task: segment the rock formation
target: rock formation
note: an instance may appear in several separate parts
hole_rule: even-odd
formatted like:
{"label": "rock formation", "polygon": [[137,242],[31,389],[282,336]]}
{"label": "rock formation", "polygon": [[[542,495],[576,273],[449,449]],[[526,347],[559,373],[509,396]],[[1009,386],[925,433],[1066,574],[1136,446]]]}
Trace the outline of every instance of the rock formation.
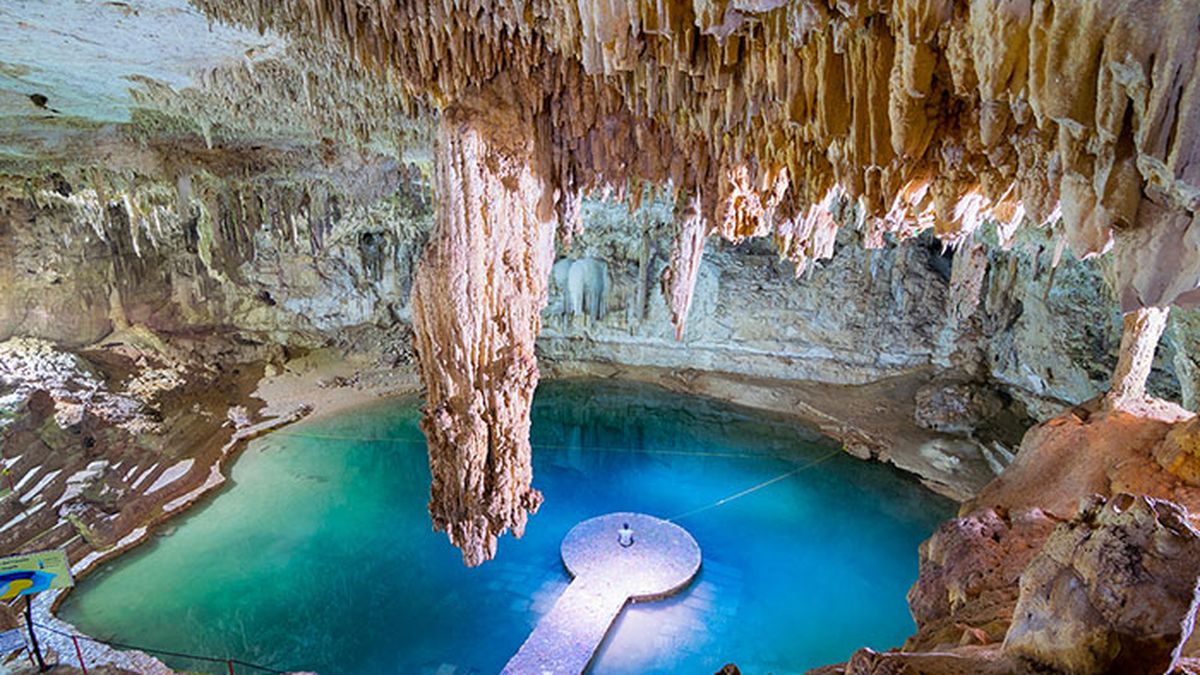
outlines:
{"label": "rock formation", "polygon": [[[137,106],[127,124],[69,124],[39,119],[13,162],[4,155],[0,238],[0,337],[35,334],[78,349],[128,330],[207,350],[215,362],[286,361],[293,350],[387,342],[392,364],[404,360],[410,311],[426,394],[433,518],[473,565],[493,555],[501,532],[520,533],[539,500],[529,471],[528,409],[539,374],[534,349],[555,254],[576,259],[556,283],[563,309],[590,319],[553,327],[541,344],[551,358],[669,368],[681,388],[699,379],[684,369],[860,385],[904,375],[905,417],[925,428],[906,456],[847,421],[853,415],[818,409],[782,395],[770,405],[812,413],[863,456],[914,458],[932,467],[926,480],[971,494],[1007,463],[1016,428],[1027,418],[1054,419],[1026,440],[1071,451],[1025,454],[978,498],[994,514],[962,529],[1008,533],[1045,518],[1072,518],[1076,488],[1160,487],[1166,477],[1129,476],[1124,460],[1154,452],[1166,475],[1195,480],[1197,453],[1180,409],[1147,409],[1146,388],[1196,402],[1200,326],[1163,308],[1199,303],[1200,261],[1191,230],[1200,202],[1200,73],[1196,69],[1198,7],[1184,0],[862,1],[701,0],[663,3],[472,0],[450,3],[343,0],[195,0],[212,18],[270,33],[233,63],[206,66],[197,86],[179,90],[151,76],[132,76]],[[592,194],[608,192],[639,214],[624,232],[596,237],[609,250],[593,251],[582,227]],[[916,595],[965,597],[989,607],[974,590],[934,583]],[[1020,475],[1062,480],[1065,496],[1041,497]],[[1108,253],[1111,290],[1087,259]],[[987,541],[959,532],[966,548],[987,559]],[[438,207],[431,234],[425,193],[429,177]],[[1108,388],[1107,400],[1054,417]],[[436,136],[432,165],[421,155],[430,134]],[[1106,435],[1109,425],[1127,434],[1123,448]],[[1080,448],[1095,449],[1096,462],[1079,463]],[[922,368],[954,371],[934,380]],[[1167,353],[1154,353],[1165,328]],[[426,251],[414,279],[415,250]],[[663,203],[666,218],[645,216]]]}
{"label": "rock formation", "polygon": [[908,596],[919,630],[900,651],[878,653],[868,649],[860,650],[845,664],[810,671],[815,675],[867,675],[889,673],[935,675],[1064,673],[1069,674],[1129,673],[1133,675],[1194,672],[1194,648],[1188,644],[1195,622],[1200,536],[1188,511],[1176,503],[1118,493],[1110,498],[1086,497],[1075,517],[1060,524],[1035,509],[1008,518],[989,510],[947,522],[921,548],[921,577]]}
{"label": "rock formation", "polygon": [[534,350],[554,251],[555,214],[552,191],[537,171],[532,112],[511,98],[512,89],[496,87],[483,90],[471,106],[459,105],[444,112],[437,139],[435,194],[451,196],[439,202],[432,238],[417,271],[412,300],[415,343],[426,394],[422,428],[427,436],[432,478],[430,511],[435,529],[446,531],[468,565],[476,565],[495,555],[498,536],[509,529],[518,537],[523,533],[528,514],[540,506],[542,495],[533,488],[528,415],[539,376]]}
{"label": "rock formation", "polygon": [[[910,672],[940,675],[955,673],[1139,673],[1196,672],[1198,654],[1194,635],[1200,538],[1196,515],[1200,500],[1190,456],[1196,418],[1165,402],[1141,399],[1116,410],[1098,398],[1030,429],[1014,463],[976,499],[962,505],[960,517],[943,524],[921,548],[920,578],[909,593],[910,608],[919,628],[898,653],[861,652],[845,664],[816,671],[824,673]],[[1078,461],[1077,453],[1087,453],[1087,461]]]}
{"label": "rock formation", "polygon": [[1150,372],[1158,342],[1166,325],[1169,309],[1156,307],[1138,309],[1125,314],[1119,359],[1113,375],[1113,381],[1106,399],[1106,404],[1116,407],[1145,398],[1145,384]]}
{"label": "rock formation", "polygon": [[[545,188],[561,192],[556,205],[564,235],[577,231],[578,194],[589,189],[612,186],[636,203],[642,182],[670,182],[677,195],[676,236],[663,282],[678,339],[683,337],[706,236],[715,232],[730,241],[769,235],[798,268],[830,254],[837,226],[854,225],[870,247],[931,228],[948,245],[967,241],[985,220],[998,221],[1007,241],[1017,224],[1055,225],[1055,235],[1081,257],[1115,251],[1115,292],[1124,310],[1193,302],[1200,294],[1200,264],[1185,242],[1197,208],[1200,124],[1190,112],[1200,108],[1195,5],[1177,0],[1161,0],[1149,11],[1135,2],[902,2],[893,4],[816,2],[576,3],[542,0],[531,4],[478,0],[457,4],[307,0],[219,2],[197,1],[216,18],[281,31],[301,45],[333,43],[365,70],[392,81],[413,108],[431,106],[451,116],[482,87],[503,85],[546,113],[511,142],[536,145]],[[1139,393],[1147,360],[1132,353],[1122,364],[1115,401]],[[477,363],[463,358],[441,364],[470,382]],[[475,414],[499,420],[509,413],[488,407],[492,394]],[[467,194],[441,192],[438,199],[470,202]]]}
{"label": "rock formation", "polygon": [[1120,494],[1107,501],[1098,498],[1082,505],[1076,520],[1058,527],[1020,577],[1020,594],[1004,644],[1005,651],[1062,673],[1118,672],[1133,675],[1156,675],[1173,670],[1195,625],[1197,583],[1200,578],[1200,532],[1189,523],[1187,511],[1170,502]]}
{"label": "rock formation", "polygon": [[[616,185],[629,176],[647,180],[673,179],[677,190],[698,190],[706,226],[728,238],[797,232],[810,207],[843,190],[867,232],[905,235],[931,226],[948,241],[962,240],[984,219],[1046,223],[1061,210],[1064,236],[1080,256],[1118,249],[1117,288],[1124,308],[1189,301],[1199,279],[1182,242],[1195,209],[1196,174],[1191,154],[1198,128],[1189,111],[1196,109],[1194,5],[1162,0],[1149,13],[1133,2],[896,3],[619,3],[581,6],[549,0],[528,5],[478,1],[459,6],[383,3],[366,7],[351,0],[269,3],[247,0],[237,3],[200,2],[216,16],[315,40],[332,39],[366,66],[397,74],[410,97],[443,106],[500,73],[519,77],[561,104],[573,90],[583,109],[563,105],[553,121],[557,161],[567,189],[587,188],[597,177]],[[625,110],[600,137],[591,132],[598,111]],[[645,163],[648,148],[668,149],[645,133],[665,135],[675,154]],[[798,260],[808,257],[807,245],[784,247]]]}

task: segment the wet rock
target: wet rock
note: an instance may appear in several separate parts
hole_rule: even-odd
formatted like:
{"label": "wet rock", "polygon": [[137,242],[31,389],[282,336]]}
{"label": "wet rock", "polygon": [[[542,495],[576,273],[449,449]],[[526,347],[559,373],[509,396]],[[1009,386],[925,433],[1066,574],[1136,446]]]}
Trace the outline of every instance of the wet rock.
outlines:
{"label": "wet rock", "polygon": [[867,648],[855,652],[847,663],[810,670],[807,675],[1031,675],[1029,669],[1022,664],[1007,657],[996,647],[965,647],[937,652],[924,653],[880,652]]}
{"label": "wet rock", "polygon": [[1188,521],[1188,512],[1175,503],[1120,493],[1108,500],[1098,497],[1084,502],[1076,519],[1058,526],[1020,578],[1020,596],[1004,644],[1005,651],[1044,667],[1071,674],[1118,672],[1133,675],[1166,673],[1174,666],[1182,644],[1189,638],[1195,620],[1197,580],[1200,576],[1200,533]]}

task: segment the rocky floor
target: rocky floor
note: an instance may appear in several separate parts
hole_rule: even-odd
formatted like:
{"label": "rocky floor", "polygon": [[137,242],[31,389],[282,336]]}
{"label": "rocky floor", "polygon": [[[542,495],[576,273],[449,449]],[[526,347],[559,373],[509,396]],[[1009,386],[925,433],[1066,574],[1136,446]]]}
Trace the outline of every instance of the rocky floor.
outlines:
{"label": "rocky floor", "polygon": [[[962,517],[945,525],[922,547],[922,576],[909,598],[920,629],[904,647],[908,655],[860,653],[848,664],[819,672],[856,673],[894,672],[880,668],[916,668],[913,672],[1019,672],[1028,659],[1013,657],[1003,645],[1023,588],[1020,580],[1060,524],[1075,520],[1080,499],[1094,493],[1109,498],[1127,492],[1174,500],[1200,513],[1200,490],[1181,478],[1195,465],[1191,414],[1158,400],[1122,410],[1108,410],[1096,403],[1077,407],[1030,430],[1012,466],[996,478],[997,464],[976,440],[917,426],[918,392],[930,382],[932,373],[921,370],[870,385],[788,383],[740,375],[546,360],[542,366],[547,377],[598,376],[632,379],[806,420],[840,441],[851,454],[890,462],[921,477],[930,488],[963,501]],[[7,376],[10,410],[3,433],[5,461],[16,489],[0,499],[7,547],[67,545],[80,575],[99,561],[141,542],[152,528],[216,488],[223,480],[222,467],[245,439],[305,415],[325,414],[382,396],[418,390],[413,369],[380,366],[372,357],[317,350],[266,365],[249,365],[202,380],[177,361],[168,362],[161,352],[130,340],[67,354],[40,344],[22,346],[27,353],[24,379]],[[737,607],[710,607],[712,583],[738,583],[710,565],[689,597],[712,621],[736,621]],[[550,607],[565,589],[562,578],[547,578],[534,598],[514,597],[514,605]],[[146,388],[147,372],[168,383],[167,365],[183,373],[174,388]],[[126,668],[126,655],[96,653],[96,662]],[[21,384],[27,381],[62,383],[46,392]],[[39,609],[40,621],[52,621],[49,601]],[[663,636],[689,629],[685,626],[665,626]],[[1088,453],[1088,462],[1073,461],[1080,451]]]}
{"label": "rocky floor", "polygon": [[[5,473],[0,495],[0,550],[15,551],[66,547],[75,577],[149,539],[152,530],[223,485],[228,464],[247,440],[311,414],[323,414],[381,396],[413,391],[416,376],[395,370],[380,378],[365,361],[348,360],[314,352],[276,366],[253,361],[239,365],[207,367],[147,341],[126,338],[75,351],[63,351],[44,341],[19,339],[0,344],[0,381],[0,457]],[[86,656],[90,664],[132,668],[136,672],[171,672],[152,658],[139,665],[144,656],[90,645]],[[72,633],[75,629],[53,617],[52,609],[63,596],[56,592],[38,600],[35,621]],[[0,628],[14,627],[22,621],[15,609],[0,604]],[[61,646],[51,634],[47,644],[57,651]]]}

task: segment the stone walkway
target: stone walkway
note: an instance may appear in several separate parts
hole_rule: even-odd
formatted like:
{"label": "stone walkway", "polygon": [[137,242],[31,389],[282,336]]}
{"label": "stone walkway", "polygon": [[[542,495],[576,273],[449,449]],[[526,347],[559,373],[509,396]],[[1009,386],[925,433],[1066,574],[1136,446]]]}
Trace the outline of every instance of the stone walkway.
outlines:
{"label": "stone walkway", "polygon": [[[510,675],[576,675],[586,669],[613,622],[627,603],[661,599],[679,592],[691,582],[701,567],[701,552],[691,534],[675,524],[643,514],[614,513],[587,520],[577,525],[566,536],[561,547],[562,560],[574,580],[506,666],[503,673]],[[634,544],[625,548],[618,544],[618,531],[627,522],[633,531]]]}

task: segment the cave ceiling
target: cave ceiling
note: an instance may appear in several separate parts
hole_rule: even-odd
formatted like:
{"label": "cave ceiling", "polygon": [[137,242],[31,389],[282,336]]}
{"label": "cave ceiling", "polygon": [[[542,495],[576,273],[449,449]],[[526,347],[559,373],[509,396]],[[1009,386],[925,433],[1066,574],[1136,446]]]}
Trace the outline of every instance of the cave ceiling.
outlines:
{"label": "cave ceiling", "polygon": [[[707,231],[735,240],[748,236],[773,236],[784,254],[799,263],[828,254],[829,228],[853,223],[869,245],[931,227],[946,242],[960,241],[988,219],[1008,231],[1020,225],[1048,226],[1081,257],[1115,251],[1118,296],[1126,310],[1145,305],[1194,304],[1200,282],[1200,259],[1192,226],[1200,199],[1200,75],[1197,71],[1200,6],[1186,0],[986,0],[804,1],[762,0],[606,0],[599,2],[472,0],[397,3],[354,0],[196,0],[206,11],[230,23],[273,30],[298,40],[338,45],[359,64],[397,78],[405,96],[439,107],[466,105],[500,75],[506,78],[509,103],[543,119],[552,148],[544,173],[564,195],[596,187],[670,180],[680,192],[698,196]],[[855,206],[839,223],[828,216],[834,200]]]}
{"label": "cave ceiling", "polygon": [[601,187],[637,197],[642,182],[669,183],[703,221],[703,232],[734,240],[767,235],[798,265],[830,254],[834,228],[852,224],[869,247],[928,228],[953,245],[990,220],[1006,234],[1022,224],[1041,228],[1082,256],[1115,252],[1118,294],[1124,307],[1194,303],[1200,283],[1200,257],[1192,226],[1200,199],[1200,75],[1196,71],[1200,7],[1186,0],[839,1],[679,0],[371,2],[352,0],[150,0],[93,3],[56,1],[6,3],[0,14],[0,156],[8,165],[30,158],[80,164],[97,154],[95,138],[122,126],[156,142],[178,134],[232,147],[312,148],[349,141],[361,150],[393,154],[402,147],[428,162],[424,121],[449,106],[470,106],[487,84],[506,77],[506,103],[538,118],[549,147],[540,171],[559,193],[559,215],[571,220],[573,195]]}
{"label": "cave ceiling", "polygon": [[0,5],[0,153],[13,157],[53,156],[81,136],[129,123],[139,105],[131,90],[146,82],[181,90],[196,85],[198,73],[215,67],[267,58],[281,50],[284,41],[251,30],[211,23],[203,14],[182,0],[148,0],[133,2],[81,2],[73,0],[20,0]]}
{"label": "cave ceiling", "polygon": [[[96,3],[6,2],[0,20],[0,172],[32,181],[51,170],[95,186],[96,200],[154,178],[174,183],[186,206],[196,171],[219,178],[206,199],[219,211],[218,192],[241,218],[281,184],[304,195],[282,200],[312,210],[332,189],[372,200],[396,187],[399,162],[414,160],[432,183],[438,206],[433,238],[416,285],[414,328],[427,395],[425,426],[435,478],[431,513],[472,564],[487,559],[504,530],[519,532],[541,498],[529,484],[528,407],[538,379],[534,346],[555,240],[565,245],[580,228],[580,195],[603,191],[636,205],[646,185],[671,186],[675,200],[675,234],[663,287],[678,334],[682,334],[706,239],[769,238],[798,271],[832,254],[838,229],[849,228],[870,248],[930,230],[949,247],[962,244],[987,222],[1003,246],[1023,227],[1060,253],[1068,246],[1078,257],[1111,256],[1111,280],[1123,309],[1200,303],[1200,5],[1193,0],[473,0],[155,0]],[[146,208],[126,198],[131,220]]]}

